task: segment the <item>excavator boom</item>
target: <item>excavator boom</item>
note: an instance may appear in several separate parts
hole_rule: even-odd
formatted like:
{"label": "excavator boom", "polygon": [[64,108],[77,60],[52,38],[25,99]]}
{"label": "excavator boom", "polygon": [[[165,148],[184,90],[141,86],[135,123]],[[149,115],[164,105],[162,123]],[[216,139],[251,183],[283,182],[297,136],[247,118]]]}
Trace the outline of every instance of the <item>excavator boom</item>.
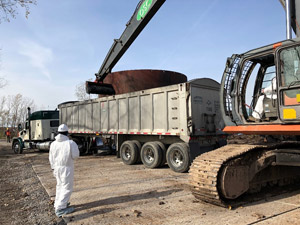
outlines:
{"label": "excavator boom", "polygon": [[99,70],[96,74],[96,82],[86,82],[86,89],[87,93],[98,94],[113,94],[114,90],[106,85],[105,87],[101,84],[105,78],[112,70],[115,65],[138,36],[144,28],[156,13],[163,4],[164,4],[165,0],[141,0],[138,4],[132,16],[126,25],[126,27],[119,39],[115,39]]}

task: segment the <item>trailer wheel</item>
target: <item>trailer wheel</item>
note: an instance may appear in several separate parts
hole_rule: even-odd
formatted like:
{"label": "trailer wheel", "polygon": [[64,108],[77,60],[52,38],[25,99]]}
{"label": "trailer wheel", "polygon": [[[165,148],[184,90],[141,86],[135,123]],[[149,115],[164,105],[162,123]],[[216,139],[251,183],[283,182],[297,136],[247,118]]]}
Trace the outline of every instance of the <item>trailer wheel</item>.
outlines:
{"label": "trailer wheel", "polygon": [[137,145],[132,141],[126,141],[121,145],[120,150],[120,155],[123,162],[124,163],[128,165],[136,164],[138,157],[139,154]]}
{"label": "trailer wheel", "polygon": [[158,166],[160,167],[164,166],[166,162],[166,153],[167,151],[165,146],[162,142],[158,141],[155,141],[156,144],[158,144],[162,151],[162,160],[160,165]]}
{"label": "trailer wheel", "polygon": [[12,147],[15,154],[22,154],[23,150],[23,149],[20,144],[19,141],[14,141],[13,146],[14,147]]}
{"label": "trailer wheel", "polygon": [[185,172],[189,169],[190,163],[189,152],[189,148],[187,144],[185,143],[174,143],[168,148],[166,156],[167,158],[167,162],[169,166],[173,171],[181,173]]}
{"label": "trailer wheel", "polygon": [[154,168],[159,167],[162,161],[162,151],[158,144],[154,142],[148,142],[144,144],[141,150],[141,159],[144,165],[148,168]]}
{"label": "trailer wheel", "polygon": [[141,148],[142,146],[140,142],[136,140],[132,140],[133,144],[134,142],[138,149],[138,152],[137,163],[141,163],[142,161],[141,160],[140,151],[141,153]]}

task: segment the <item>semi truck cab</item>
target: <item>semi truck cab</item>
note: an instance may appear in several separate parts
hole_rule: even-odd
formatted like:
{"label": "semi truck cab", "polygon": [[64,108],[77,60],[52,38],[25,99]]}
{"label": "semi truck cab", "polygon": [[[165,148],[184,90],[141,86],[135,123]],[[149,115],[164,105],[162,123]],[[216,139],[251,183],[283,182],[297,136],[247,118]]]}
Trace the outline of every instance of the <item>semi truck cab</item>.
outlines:
{"label": "semi truck cab", "polygon": [[19,136],[13,139],[12,144],[12,148],[15,153],[21,154],[24,149],[30,149],[49,150],[51,142],[54,140],[55,132],[56,134],[59,124],[59,112],[56,110],[46,110],[38,111],[31,113],[28,107],[28,117],[24,124],[19,124],[18,127],[19,132]]}

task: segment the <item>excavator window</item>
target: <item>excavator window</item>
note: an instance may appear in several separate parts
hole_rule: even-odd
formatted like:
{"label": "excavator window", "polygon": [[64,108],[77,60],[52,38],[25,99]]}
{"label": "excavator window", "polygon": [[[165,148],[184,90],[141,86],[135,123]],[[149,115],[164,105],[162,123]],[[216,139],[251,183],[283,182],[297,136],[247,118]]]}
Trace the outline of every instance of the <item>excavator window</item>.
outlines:
{"label": "excavator window", "polygon": [[266,87],[270,86],[273,80],[276,76],[275,65],[271,66],[266,69],[266,72],[263,79],[262,83],[261,90],[266,88]]}
{"label": "excavator window", "polygon": [[[267,55],[254,57],[250,59],[243,63],[243,68],[242,77],[240,81],[240,92],[242,103],[243,108],[242,108],[244,117],[247,122],[262,122],[274,120],[278,118],[277,112],[276,89],[276,71],[273,54],[269,54]],[[267,93],[263,92],[268,89],[272,90]]]}
{"label": "excavator window", "polygon": [[[249,76],[247,84],[245,87],[245,103],[247,115],[249,116],[252,114],[253,108],[253,104],[256,100],[255,99],[255,90],[254,92],[255,86],[255,81],[259,72],[260,67],[261,69],[261,64],[259,63],[257,63],[253,65],[251,71],[250,69],[248,77]],[[240,91],[243,92],[243,90]]]}
{"label": "excavator window", "polygon": [[286,88],[287,90],[282,91],[283,99],[283,105],[287,106],[292,105],[299,105],[300,103],[300,46],[295,46],[297,47],[292,47],[282,50],[280,54],[280,58],[281,80],[281,86]]}

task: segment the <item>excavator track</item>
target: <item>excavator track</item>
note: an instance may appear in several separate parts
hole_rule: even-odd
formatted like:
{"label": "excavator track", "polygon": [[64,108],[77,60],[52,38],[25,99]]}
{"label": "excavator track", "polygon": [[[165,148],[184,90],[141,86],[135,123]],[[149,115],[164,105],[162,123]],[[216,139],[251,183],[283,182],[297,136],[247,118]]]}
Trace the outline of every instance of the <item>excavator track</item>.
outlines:
{"label": "excavator track", "polygon": [[[192,194],[198,199],[205,202],[224,207],[226,207],[234,205],[231,199],[227,199],[223,197],[220,189],[220,182],[222,174],[222,170],[224,166],[236,163],[237,161],[239,162],[235,165],[251,163],[252,160],[254,160],[260,156],[269,152],[276,149],[283,149],[292,145],[295,149],[295,144],[296,143],[282,143],[278,144],[266,145],[231,144],[209,152],[203,154],[197,157],[193,162],[190,168],[189,175],[189,181],[191,188]],[[296,144],[299,148],[299,141]]]}

